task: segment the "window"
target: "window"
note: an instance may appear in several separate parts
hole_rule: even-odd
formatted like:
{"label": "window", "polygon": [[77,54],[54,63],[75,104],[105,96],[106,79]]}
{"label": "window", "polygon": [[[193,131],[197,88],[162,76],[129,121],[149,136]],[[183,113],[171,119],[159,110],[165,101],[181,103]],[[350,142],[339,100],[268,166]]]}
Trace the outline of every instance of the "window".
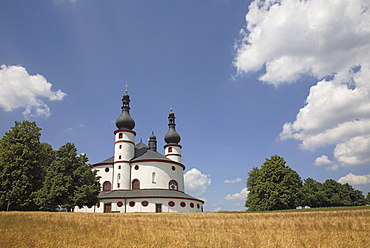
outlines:
{"label": "window", "polygon": [[109,172],[109,168],[107,166],[105,169],[105,172]]}
{"label": "window", "polygon": [[111,189],[111,183],[108,181],[107,181],[103,183],[103,191],[110,191]]}
{"label": "window", "polygon": [[100,208],[100,202],[98,202],[96,206],[98,207],[96,208]]}
{"label": "window", "polygon": [[200,204],[197,204],[197,208],[199,209],[200,208]]}
{"label": "window", "polygon": [[134,207],[135,206],[135,202],[134,201],[130,201],[129,204],[130,207]]}
{"label": "window", "polygon": [[118,173],[117,178],[119,181],[121,178],[121,177],[120,173]]}
{"label": "window", "polygon": [[122,145],[119,145],[119,149],[122,149]]}
{"label": "window", "polygon": [[190,207],[193,208],[194,208],[194,203],[190,203]]}
{"label": "window", "polygon": [[175,206],[175,202],[171,201],[169,203],[168,201],[168,205],[171,207],[174,207]]}
{"label": "window", "polygon": [[117,206],[120,207],[124,206],[123,205],[123,204],[120,200],[118,203],[117,201]]}
{"label": "window", "polygon": [[149,205],[148,201],[142,201],[141,205],[142,203],[142,206],[147,207]]}
{"label": "window", "polygon": [[123,134],[121,133],[119,133],[119,139],[122,139],[123,138]]}
{"label": "window", "polygon": [[152,174],[152,183],[155,184],[156,182],[156,174],[154,171]]}
{"label": "window", "polygon": [[139,165],[135,165],[134,169],[137,170],[139,169]]}
{"label": "window", "polygon": [[123,156],[119,155],[119,159],[121,159],[121,157]]}
{"label": "window", "polygon": [[169,147],[168,150],[169,153],[172,152],[172,147]]}
{"label": "window", "polygon": [[176,167],[174,166],[173,165],[171,169],[174,171],[176,170]]}
{"label": "window", "polygon": [[121,165],[120,166],[119,164],[118,169],[121,169]]}
{"label": "window", "polygon": [[140,189],[140,181],[138,179],[134,179],[132,182],[132,190],[135,190]]}
{"label": "window", "polygon": [[181,202],[180,205],[181,207],[185,207],[186,205],[186,203],[185,202]]}
{"label": "window", "polygon": [[172,190],[178,190],[178,184],[175,180],[171,180],[169,183],[169,189]]}

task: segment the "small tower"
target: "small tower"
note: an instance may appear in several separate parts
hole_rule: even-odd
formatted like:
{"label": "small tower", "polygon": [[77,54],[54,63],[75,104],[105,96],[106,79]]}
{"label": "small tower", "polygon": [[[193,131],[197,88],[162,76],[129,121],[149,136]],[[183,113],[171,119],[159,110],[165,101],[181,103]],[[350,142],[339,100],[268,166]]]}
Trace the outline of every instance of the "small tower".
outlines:
{"label": "small tower", "polygon": [[122,112],[120,116],[116,119],[116,125],[118,129],[114,132],[115,136],[115,143],[114,166],[113,190],[119,189],[123,189],[128,190],[131,188],[131,173],[130,160],[134,157],[135,153],[134,147],[135,145],[134,141],[136,134],[132,129],[135,127],[135,122],[131,116],[129,112],[130,108],[129,106],[130,100],[127,89],[122,99]]}
{"label": "small tower", "polygon": [[169,129],[164,138],[165,142],[167,143],[164,147],[165,151],[165,155],[167,158],[177,162],[181,163],[181,150],[182,146],[177,143],[179,143],[181,139],[180,135],[176,132],[175,125],[176,127],[175,120],[175,115],[172,110],[172,108],[171,107],[168,119],[169,121]]}
{"label": "small tower", "polygon": [[153,129],[152,134],[149,138],[148,147],[149,145],[149,150],[156,151],[157,151],[157,142],[155,134],[154,136],[154,131]]}

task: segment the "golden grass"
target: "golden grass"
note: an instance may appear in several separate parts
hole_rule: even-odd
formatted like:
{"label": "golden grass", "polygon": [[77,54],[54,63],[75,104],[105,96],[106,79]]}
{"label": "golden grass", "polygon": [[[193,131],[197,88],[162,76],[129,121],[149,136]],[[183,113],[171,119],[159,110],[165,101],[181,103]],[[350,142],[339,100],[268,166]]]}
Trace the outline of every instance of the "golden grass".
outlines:
{"label": "golden grass", "polygon": [[0,247],[370,247],[370,208],[364,209],[300,212],[236,213],[200,213],[196,214],[172,213],[153,214],[148,213],[122,214],[70,213],[24,212],[0,212]]}

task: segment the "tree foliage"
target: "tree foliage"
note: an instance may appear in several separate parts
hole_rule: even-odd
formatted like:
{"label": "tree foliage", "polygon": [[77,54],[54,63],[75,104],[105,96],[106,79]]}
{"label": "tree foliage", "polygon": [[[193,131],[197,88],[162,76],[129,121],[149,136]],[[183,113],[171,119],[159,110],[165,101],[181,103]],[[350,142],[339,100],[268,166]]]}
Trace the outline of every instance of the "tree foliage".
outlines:
{"label": "tree foliage", "polygon": [[347,206],[358,206],[366,204],[366,200],[364,196],[361,191],[355,189],[350,185],[348,183],[344,184],[339,183],[332,179],[327,179],[324,183],[320,183],[316,181],[311,178],[305,180],[302,190],[304,198],[303,197],[302,206],[317,207],[324,207]]}
{"label": "tree foliage", "polygon": [[69,210],[77,205],[81,206],[84,205],[92,206],[98,202],[97,196],[100,190],[100,185],[98,179],[95,174],[91,169],[91,166],[87,165],[88,160],[85,154],[77,155],[77,150],[73,143],[67,143],[60,147],[58,151],[56,151],[56,158],[47,169],[43,186],[36,194],[37,196],[36,201],[42,210],[54,211],[59,205]]}
{"label": "tree foliage", "polygon": [[299,201],[301,193],[302,182],[297,172],[296,172],[288,166],[283,158],[275,155],[265,161],[261,168],[254,167],[249,173],[249,176],[247,180],[247,187],[249,191],[248,197],[246,203],[246,207],[251,211],[263,211],[267,210],[290,209],[294,208],[299,205]]}
{"label": "tree foliage", "polygon": [[88,160],[85,154],[77,155],[77,150],[73,143],[67,143],[59,148],[57,151],[53,151],[49,144],[40,142],[40,132],[41,128],[37,127],[35,122],[24,121],[22,122],[16,122],[14,127],[4,135],[0,142],[0,210],[41,210],[54,211],[60,206],[70,209],[77,205],[81,206],[84,205],[92,206],[98,202],[98,194],[100,190],[99,180],[95,172],[91,170],[91,166],[87,164]]}
{"label": "tree foliage", "polygon": [[44,174],[44,169],[47,168],[53,159],[53,152],[51,146],[48,144],[40,142],[40,132],[41,128],[37,127],[35,122],[24,121],[22,122],[15,122],[15,126],[3,136],[0,142],[0,210],[38,210],[33,200],[33,193],[41,188]]}
{"label": "tree foliage", "polygon": [[355,189],[347,183],[342,184],[332,179],[328,179],[324,183],[320,183],[311,178],[305,179],[303,185],[298,173],[291,169],[286,163],[283,158],[275,155],[265,161],[261,168],[254,167],[248,174],[247,185],[249,192],[246,202],[246,207],[251,211],[259,211],[285,209],[296,208],[297,206],[322,207],[347,206],[356,206],[365,205],[370,199],[370,194],[365,198],[361,191]]}

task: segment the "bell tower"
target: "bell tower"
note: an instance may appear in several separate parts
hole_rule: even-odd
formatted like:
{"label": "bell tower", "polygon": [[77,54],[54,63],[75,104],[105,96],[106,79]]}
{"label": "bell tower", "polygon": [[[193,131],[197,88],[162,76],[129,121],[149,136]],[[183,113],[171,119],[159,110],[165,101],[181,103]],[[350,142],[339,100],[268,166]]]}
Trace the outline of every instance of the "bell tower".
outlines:
{"label": "bell tower", "polygon": [[171,107],[170,112],[168,118],[169,122],[168,127],[169,125],[169,129],[164,138],[165,142],[167,143],[164,147],[165,151],[165,155],[167,158],[179,163],[181,163],[181,150],[182,146],[177,143],[179,143],[181,139],[180,135],[176,132],[175,125],[176,127],[175,120],[175,115],[172,110],[172,108]]}
{"label": "bell tower", "polygon": [[131,187],[131,168],[130,161],[134,156],[135,151],[134,148],[135,144],[134,141],[136,134],[132,129],[135,127],[135,122],[130,115],[129,110],[130,99],[127,88],[122,100],[122,111],[121,115],[117,118],[116,122],[117,130],[114,131],[115,136],[114,155],[114,172],[112,183],[113,181],[113,190],[122,189],[129,190]]}

